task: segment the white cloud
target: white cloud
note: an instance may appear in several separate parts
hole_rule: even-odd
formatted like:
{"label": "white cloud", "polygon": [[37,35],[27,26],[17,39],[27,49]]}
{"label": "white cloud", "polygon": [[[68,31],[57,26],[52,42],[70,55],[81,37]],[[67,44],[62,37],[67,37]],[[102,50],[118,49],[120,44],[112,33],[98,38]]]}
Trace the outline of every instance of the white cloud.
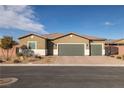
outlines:
{"label": "white cloud", "polygon": [[112,22],[106,21],[104,24],[104,25],[109,26],[113,26],[114,24]]}
{"label": "white cloud", "polygon": [[18,29],[26,31],[30,31],[37,32],[47,33],[48,32],[44,31],[44,25],[43,25],[40,23],[39,23],[35,20],[36,18],[35,14],[34,16],[35,13],[32,8],[31,6],[0,6],[0,28],[12,29],[10,28]]}

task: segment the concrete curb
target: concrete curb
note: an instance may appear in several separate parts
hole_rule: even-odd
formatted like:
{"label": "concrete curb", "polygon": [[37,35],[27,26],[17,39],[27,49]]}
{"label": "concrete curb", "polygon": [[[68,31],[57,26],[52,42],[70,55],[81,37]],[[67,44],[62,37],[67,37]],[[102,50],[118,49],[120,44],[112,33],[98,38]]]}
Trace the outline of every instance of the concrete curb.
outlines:
{"label": "concrete curb", "polygon": [[0,64],[0,67],[5,66],[106,66],[119,67],[124,67],[124,64]]}

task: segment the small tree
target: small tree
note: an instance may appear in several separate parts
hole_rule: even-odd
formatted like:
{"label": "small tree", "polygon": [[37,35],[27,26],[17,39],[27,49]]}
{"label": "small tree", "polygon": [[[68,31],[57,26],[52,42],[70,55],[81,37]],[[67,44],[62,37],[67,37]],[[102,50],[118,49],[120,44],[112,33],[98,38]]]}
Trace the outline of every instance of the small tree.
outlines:
{"label": "small tree", "polygon": [[1,43],[0,47],[5,50],[6,50],[7,56],[6,54],[6,59],[8,62],[9,58],[9,49],[12,49],[13,47],[16,43],[13,39],[13,38],[9,36],[5,36],[1,39]]}
{"label": "small tree", "polygon": [[25,46],[27,45],[23,45],[19,48],[21,48],[21,54],[26,57],[29,57],[34,55],[34,53],[30,48],[30,47]]}

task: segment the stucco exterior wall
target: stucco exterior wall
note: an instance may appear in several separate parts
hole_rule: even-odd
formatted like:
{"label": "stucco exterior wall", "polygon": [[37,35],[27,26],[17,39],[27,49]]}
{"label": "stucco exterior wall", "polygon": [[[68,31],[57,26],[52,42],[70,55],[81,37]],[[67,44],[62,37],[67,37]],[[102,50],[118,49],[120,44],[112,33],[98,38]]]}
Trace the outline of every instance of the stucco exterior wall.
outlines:
{"label": "stucco exterior wall", "polygon": [[37,49],[46,49],[46,39],[38,37],[39,36],[32,35],[34,36],[30,36],[20,39],[19,42],[20,46],[25,45],[27,45],[28,41],[36,41],[37,43]]}
{"label": "stucco exterior wall", "polygon": [[[84,43],[89,44],[89,40],[84,38],[78,37],[80,36],[73,35],[69,35],[64,37],[51,41],[55,44],[62,43]],[[57,47],[58,46],[54,45],[54,49],[57,49]]]}

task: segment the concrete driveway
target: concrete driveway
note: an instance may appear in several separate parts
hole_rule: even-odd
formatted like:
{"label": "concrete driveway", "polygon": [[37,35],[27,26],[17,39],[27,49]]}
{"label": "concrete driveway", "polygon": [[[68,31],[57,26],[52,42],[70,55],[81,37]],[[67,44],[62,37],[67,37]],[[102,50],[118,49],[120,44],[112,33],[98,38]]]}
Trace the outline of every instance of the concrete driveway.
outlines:
{"label": "concrete driveway", "polygon": [[114,58],[106,56],[56,56],[55,59],[54,63],[57,64],[124,64],[124,60]]}

